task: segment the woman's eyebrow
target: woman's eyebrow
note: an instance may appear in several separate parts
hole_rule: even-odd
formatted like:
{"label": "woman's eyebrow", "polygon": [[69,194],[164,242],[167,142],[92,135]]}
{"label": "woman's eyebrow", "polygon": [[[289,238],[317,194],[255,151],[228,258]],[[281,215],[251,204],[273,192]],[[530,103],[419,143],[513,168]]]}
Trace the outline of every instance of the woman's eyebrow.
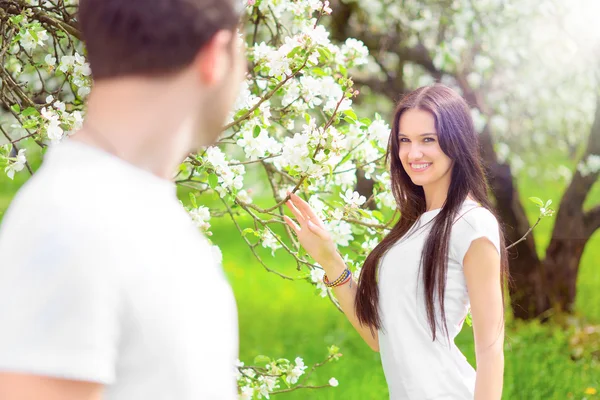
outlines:
{"label": "woman's eyebrow", "polygon": [[[417,136],[437,136],[437,134],[435,133],[423,133],[419,135]],[[402,133],[399,133],[399,136],[409,137],[408,136]]]}

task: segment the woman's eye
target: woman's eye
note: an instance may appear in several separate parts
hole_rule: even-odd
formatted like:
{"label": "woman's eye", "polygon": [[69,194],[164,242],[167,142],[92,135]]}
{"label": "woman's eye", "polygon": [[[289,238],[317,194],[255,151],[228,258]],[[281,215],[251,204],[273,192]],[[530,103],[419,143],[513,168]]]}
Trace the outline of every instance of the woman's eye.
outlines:
{"label": "woman's eye", "polygon": [[433,142],[436,141],[432,138],[425,138],[424,141],[427,142]]}
{"label": "woman's eye", "polygon": [[400,138],[400,142],[408,142],[408,139],[406,138]]}

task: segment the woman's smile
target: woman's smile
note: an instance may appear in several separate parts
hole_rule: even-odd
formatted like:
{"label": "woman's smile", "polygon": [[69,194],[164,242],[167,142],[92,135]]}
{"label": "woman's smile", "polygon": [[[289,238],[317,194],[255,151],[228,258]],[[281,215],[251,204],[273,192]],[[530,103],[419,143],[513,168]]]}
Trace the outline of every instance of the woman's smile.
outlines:
{"label": "woman's smile", "polygon": [[411,170],[415,172],[422,172],[428,169],[432,164],[433,163],[410,163]]}

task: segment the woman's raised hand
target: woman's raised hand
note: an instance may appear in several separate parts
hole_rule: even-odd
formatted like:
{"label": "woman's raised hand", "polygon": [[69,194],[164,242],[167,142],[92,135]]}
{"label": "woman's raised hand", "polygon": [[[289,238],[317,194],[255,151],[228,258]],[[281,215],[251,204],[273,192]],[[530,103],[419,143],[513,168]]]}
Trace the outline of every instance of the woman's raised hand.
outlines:
{"label": "woman's raised hand", "polygon": [[286,204],[294,215],[299,225],[285,215],[284,220],[296,234],[301,244],[311,257],[322,266],[327,269],[327,267],[338,259],[341,259],[336,246],[321,220],[316,215],[308,203],[295,194],[291,193],[290,199]]}

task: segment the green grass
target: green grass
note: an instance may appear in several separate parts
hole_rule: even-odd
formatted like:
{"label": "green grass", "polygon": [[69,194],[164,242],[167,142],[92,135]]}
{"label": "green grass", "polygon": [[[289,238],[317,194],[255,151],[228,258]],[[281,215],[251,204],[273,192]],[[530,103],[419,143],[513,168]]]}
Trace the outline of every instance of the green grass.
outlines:
{"label": "green grass", "polygon": [[[339,311],[329,301],[315,295],[313,286],[303,281],[287,281],[265,271],[245,245],[229,219],[224,218],[212,220],[213,241],[219,245],[224,255],[224,267],[232,285],[238,304],[240,335],[240,359],[250,365],[258,354],[293,359],[300,355],[308,366],[326,359],[328,345],[337,344],[344,357],[317,370],[309,383],[324,384],[332,377],[337,377],[340,387],[313,391],[305,390],[279,395],[278,399],[341,399],[350,400],[387,399],[387,389],[378,354],[371,351]],[[553,324],[525,323],[508,320],[506,338],[504,399],[600,399],[599,395],[584,395],[585,389],[591,387],[600,391],[600,364],[589,355],[578,361],[571,361],[569,343],[571,332]],[[579,318],[600,325],[600,231],[587,244],[582,261],[578,282],[576,311]],[[535,222],[538,208],[526,198],[532,196],[553,199],[556,208],[565,185],[559,181],[541,183],[536,179],[521,175],[519,182],[522,197],[531,222]],[[26,173],[20,173],[14,182],[0,176],[0,217],[17,190],[26,178]],[[548,243],[554,219],[544,219],[535,231],[537,247],[541,256]],[[292,261],[280,251],[274,259],[265,251],[260,252],[273,268],[283,272],[294,273]],[[474,364],[472,330],[466,326],[455,341],[470,361]],[[597,185],[586,201],[587,207],[600,203],[600,189]]]}
{"label": "green grass", "polygon": [[[259,354],[292,359],[299,355],[309,364],[320,362],[326,355],[326,346],[337,344],[344,355],[341,359],[317,371],[311,380],[313,384],[326,383],[333,375],[340,383],[340,387],[310,392],[304,391],[281,395],[281,399],[387,399],[387,389],[378,354],[372,352],[347,321],[344,315],[338,312],[328,300],[315,296],[313,287],[307,283],[286,281],[262,269],[226,221],[213,221],[213,238],[223,251],[225,268],[232,284],[238,302],[241,347],[240,358],[248,364]],[[600,388],[600,364],[590,365],[587,360],[576,362],[570,361],[569,333],[556,326],[531,323],[509,322],[507,331],[506,353],[505,399],[567,399],[570,393],[577,399],[582,399],[585,388],[591,387]],[[475,361],[471,328],[465,326],[456,341],[471,363]],[[291,271],[291,266],[283,255],[268,263],[281,271]],[[598,300],[598,293],[589,291],[580,294]],[[270,255],[264,252],[265,259],[270,261]]]}

